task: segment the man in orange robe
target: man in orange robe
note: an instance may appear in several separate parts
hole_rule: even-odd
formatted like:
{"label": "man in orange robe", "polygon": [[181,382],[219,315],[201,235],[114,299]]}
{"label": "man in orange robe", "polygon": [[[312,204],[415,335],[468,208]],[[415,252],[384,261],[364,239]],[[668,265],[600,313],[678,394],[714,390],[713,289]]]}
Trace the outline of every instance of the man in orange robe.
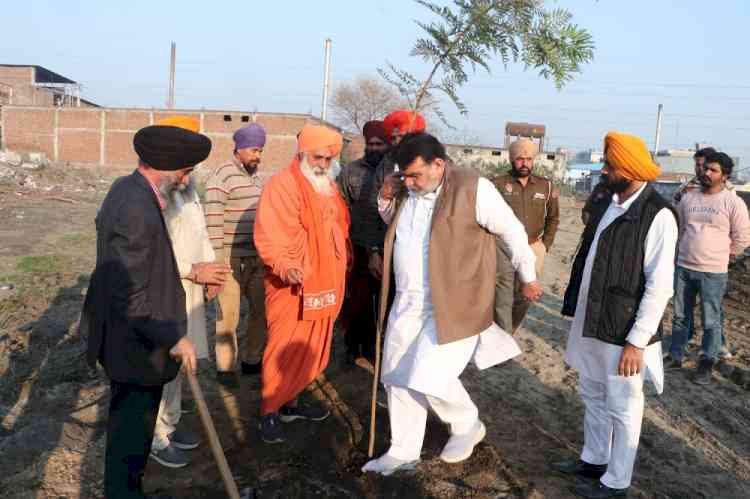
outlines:
{"label": "man in orange robe", "polygon": [[262,364],[261,438],[268,443],[279,443],[286,440],[280,423],[301,419],[320,421],[328,417],[329,411],[324,408],[297,404],[297,396],[328,366],[334,323],[342,307],[347,269],[351,259],[348,210],[335,185],[327,175],[332,159],[341,152],[342,136],[328,127],[307,125],[303,128],[298,138],[298,151],[290,166],[273,176],[265,186],[259,202],[254,229],[254,243],[266,267],[265,284],[268,340]]}

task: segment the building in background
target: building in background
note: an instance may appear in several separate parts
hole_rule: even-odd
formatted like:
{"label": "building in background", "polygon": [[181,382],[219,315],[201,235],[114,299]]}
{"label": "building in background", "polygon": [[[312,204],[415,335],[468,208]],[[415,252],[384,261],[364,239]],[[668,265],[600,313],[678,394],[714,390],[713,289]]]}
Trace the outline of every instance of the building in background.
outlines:
{"label": "building in background", "polygon": [[456,164],[477,167],[494,164],[510,164],[508,149],[493,146],[450,144],[445,144],[447,154]]}
{"label": "building in background", "polygon": [[[697,150],[708,147],[712,147],[720,151],[723,149],[709,144],[696,143],[696,149],[663,149],[658,151],[655,159],[656,163],[660,165],[664,174],[689,175],[694,175],[694,155]],[[739,180],[741,171],[740,162],[740,158],[732,155],[728,153],[733,159],[735,166],[731,179],[734,183]]]}
{"label": "building in background", "polygon": [[[508,149],[494,146],[476,145],[445,144],[447,154],[456,164],[477,169],[483,174],[489,177],[503,173],[510,169],[510,158]],[[566,176],[567,166],[567,157],[565,153],[540,151],[534,160],[535,174],[549,177],[558,182],[563,182]]]}
{"label": "building in background", "polygon": [[81,86],[78,82],[40,66],[32,65],[0,64],[0,105],[60,106],[75,107],[98,107],[93,103],[81,98]]}
{"label": "building in background", "polygon": [[578,152],[575,156],[575,163],[582,164],[597,164],[602,162],[603,157],[603,153],[599,151],[589,150]]}
{"label": "building in background", "polygon": [[[339,131],[340,129],[309,114],[244,112],[216,110],[154,109],[140,108],[114,108],[100,107],[82,98],[80,83],[40,66],[30,65],[0,64],[0,148],[22,153],[41,153],[54,162],[65,162],[86,166],[97,166],[117,170],[134,167],[137,160],[132,144],[133,136],[140,128],[152,124],[165,117],[177,114],[194,117],[200,122],[200,131],[210,137],[213,143],[212,153],[202,165],[209,168],[224,163],[231,158],[233,146],[232,133],[249,122],[259,122],[266,130],[268,139],[264,156],[264,165],[269,173],[288,166],[297,148],[296,136],[307,123],[324,124]],[[364,141],[360,136],[343,133],[345,146],[341,156],[342,164],[363,155]]]}
{"label": "building in background", "polygon": [[[263,158],[264,169],[270,172],[287,167],[297,149],[297,133],[308,123],[325,125],[340,131],[337,127],[308,114],[244,112],[213,110],[155,109],[131,108],[75,108],[48,106],[12,106],[3,106],[0,118],[0,143],[4,148],[19,152],[42,152],[53,162],[67,162],[85,166],[98,166],[132,168],[137,160],[132,144],[134,134],[141,128],[155,123],[164,118],[178,114],[195,118],[200,123],[200,131],[208,136],[213,144],[211,154],[202,165],[210,168],[224,163],[231,158],[234,145],[232,135],[239,128],[250,122],[257,122],[265,128],[268,137]],[[363,142],[345,133],[345,148],[342,152],[342,161],[362,156]]]}
{"label": "building in background", "polygon": [[546,125],[534,124],[522,122],[507,122],[505,128],[504,147],[507,149],[510,145],[510,143],[520,138],[526,138],[538,143],[538,151],[545,151]]}
{"label": "building in background", "polygon": [[599,173],[601,166],[600,164],[584,163],[571,163],[567,165],[565,179],[565,183],[574,186],[580,181],[581,181],[593,173]]}

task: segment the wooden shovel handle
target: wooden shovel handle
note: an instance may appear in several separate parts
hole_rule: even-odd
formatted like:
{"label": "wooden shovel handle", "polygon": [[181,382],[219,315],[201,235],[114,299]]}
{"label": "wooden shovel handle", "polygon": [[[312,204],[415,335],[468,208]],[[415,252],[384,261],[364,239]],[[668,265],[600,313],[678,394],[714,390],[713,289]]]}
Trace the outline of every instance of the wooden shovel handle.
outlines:
{"label": "wooden shovel handle", "polygon": [[206,403],[200,386],[194,373],[187,373],[187,376],[193,397],[196,403],[201,421],[208,439],[215,460],[218,467],[228,495],[229,499],[241,499],[239,491],[230,470]]}

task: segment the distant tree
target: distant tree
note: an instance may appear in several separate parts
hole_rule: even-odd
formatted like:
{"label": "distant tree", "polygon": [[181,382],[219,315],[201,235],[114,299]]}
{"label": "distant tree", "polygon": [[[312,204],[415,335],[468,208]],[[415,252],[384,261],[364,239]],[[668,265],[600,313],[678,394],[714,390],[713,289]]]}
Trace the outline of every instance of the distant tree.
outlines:
{"label": "distant tree", "polygon": [[382,81],[376,76],[360,76],[354,80],[339,84],[334,90],[331,101],[331,109],[336,123],[343,128],[353,132],[361,132],[362,128],[367,121],[382,119],[387,114],[392,111],[406,106],[405,101],[393,87]]}
{"label": "distant tree", "polygon": [[[431,66],[426,78],[420,78],[387,62],[387,68],[377,70],[384,79],[395,86],[414,112],[421,112],[426,99],[435,102],[435,93],[439,92],[449,97],[461,114],[467,114],[467,109],[456,93],[468,80],[468,70],[475,71],[478,66],[490,72],[491,57],[499,57],[506,67],[511,62],[521,62],[527,68],[534,68],[545,79],[553,79],[559,89],[581,71],[581,65],[593,60],[593,45],[591,34],[571,23],[572,16],[568,11],[558,8],[550,10],[544,9],[544,0],[454,0],[452,8],[424,0],[414,0],[439,17],[439,21],[428,24],[420,21],[414,22],[428,35],[417,40],[410,54],[420,58]],[[433,111],[450,127],[438,105],[434,106]]]}

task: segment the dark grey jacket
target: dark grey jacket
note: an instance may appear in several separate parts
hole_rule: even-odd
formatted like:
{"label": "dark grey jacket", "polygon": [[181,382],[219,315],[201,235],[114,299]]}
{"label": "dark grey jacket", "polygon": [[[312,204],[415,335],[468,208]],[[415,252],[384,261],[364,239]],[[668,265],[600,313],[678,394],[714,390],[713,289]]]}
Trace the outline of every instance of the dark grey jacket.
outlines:
{"label": "dark grey jacket", "polygon": [[150,386],[163,384],[175,378],[180,366],[167,353],[187,332],[185,298],[167,229],[155,195],[147,179],[136,170],[132,175],[118,179],[112,186],[101,207],[96,219],[97,235],[97,260],[84,305],[81,321],[81,333],[88,338],[88,361],[92,365],[99,361],[111,379],[119,382]]}

